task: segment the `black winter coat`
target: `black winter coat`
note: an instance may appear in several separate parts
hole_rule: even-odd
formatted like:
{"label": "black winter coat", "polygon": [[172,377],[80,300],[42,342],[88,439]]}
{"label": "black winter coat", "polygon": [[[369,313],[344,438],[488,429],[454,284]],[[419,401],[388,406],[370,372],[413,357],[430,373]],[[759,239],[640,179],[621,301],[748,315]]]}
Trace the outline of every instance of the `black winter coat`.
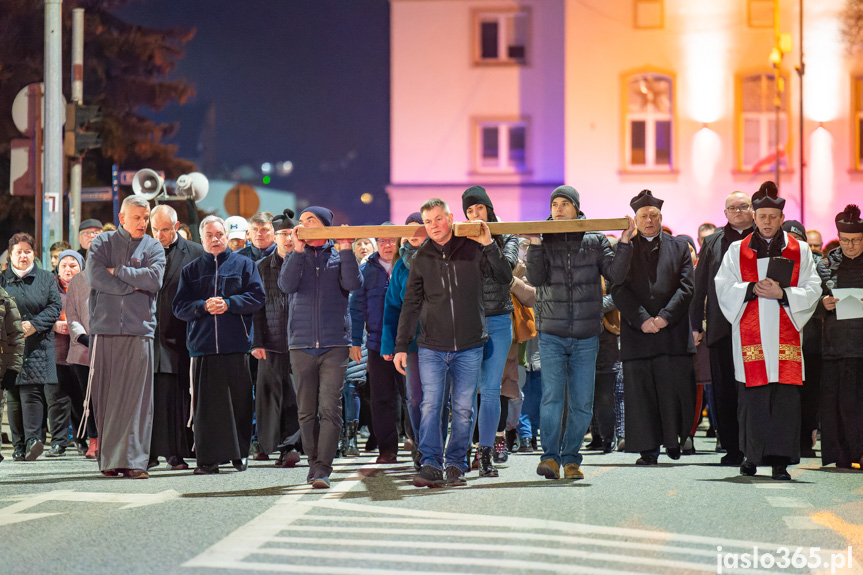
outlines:
{"label": "black winter coat", "polygon": [[[837,320],[835,310],[827,311],[823,309],[823,304],[819,304],[819,311],[824,313],[823,330],[823,359],[832,360],[844,358],[863,358],[863,319],[855,319]],[[824,295],[830,295],[830,289],[841,288],[863,288],[863,255],[853,259],[845,258],[840,247],[830,251],[827,255],[817,266],[818,273],[822,280]],[[828,288],[827,281],[832,281],[833,285]]]}
{"label": "black winter coat", "polygon": [[22,366],[25,344],[25,340],[17,305],[4,289],[0,288],[0,380],[8,369],[20,373]]}
{"label": "black winter coat", "polygon": [[[486,317],[513,313],[513,308],[509,284],[502,284],[492,277],[485,277],[483,283],[483,305]],[[498,244],[504,257],[509,264],[511,269],[514,269],[518,262],[519,241],[516,235],[505,234],[501,236],[501,240]]]}
{"label": "black winter coat", "polygon": [[418,320],[420,324],[419,346],[438,351],[460,351],[470,349],[485,343],[488,339],[482,298],[484,277],[490,277],[507,286],[512,280],[512,269],[495,242],[484,247],[472,239],[454,236],[443,247],[433,241],[427,241],[418,250],[411,265],[407,281],[394,349],[396,353],[406,352],[416,333]]}
{"label": "black winter coat", "polygon": [[699,254],[698,264],[694,273],[694,296],[690,305],[690,318],[692,330],[701,332],[705,315],[705,298],[707,326],[706,343],[710,348],[725,339],[731,337],[731,326],[722,313],[718,303],[714,279],[721,266],[723,258],[730,244],[748,236],[755,228],[751,228],[742,233],[737,232],[728,224],[706,238]]}
{"label": "black winter coat", "polygon": [[156,300],[156,338],[154,342],[154,373],[167,373],[184,375],[188,378],[190,359],[186,343],[187,323],[173,315],[172,304],[179,285],[182,269],[188,264],[204,254],[201,244],[186,240],[178,235],[177,242],[166,250],[166,265],[161,287]]}
{"label": "black winter coat", "polygon": [[603,298],[600,274],[613,284],[623,283],[630,265],[632,246],[628,243],[618,243],[616,253],[603,233],[596,232],[545,234],[540,245],[531,245],[527,254],[527,280],[536,287],[536,330],[560,337],[584,339],[599,335],[602,330]]}
{"label": "black winter coat", "polygon": [[270,352],[285,354],[289,353],[288,344],[288,337],[289,297],[278,287],[278,279],[284,260],[276,251],[256,263],[264,287],[265,297],[265,305],[255,313],[253,319],[253,330],[252,349],[260,348]]}
{"label": "black winter coat", "polygon": [[[696,353],[689,322],[689,308],[693,294],[693,269],[688,242],[663,233],[651,243],[639,235],[632,239],[633,253],[629,273],[624,283],[614,285],[612,292],[613,299],[621,314],[621,360],[645,359],[663,355],[683,355]],[[668,325],[655,334],[642,333],[641,325],[649,319],[658,316],[666,320]]]}
{"label": "black winter coat", "polygon": [[14,273],[10,265],[0,276],[0,283],[14,300],[18,308],[22,322],[29,321],[37,332],[25,338],[25,348],[23,364],[17,381],[17,385],[48,384],[57,384],[57,377],[53,326],[60,316],[62,309],[62,300],[52,273],[34,266],[26,276],[20,278]]}

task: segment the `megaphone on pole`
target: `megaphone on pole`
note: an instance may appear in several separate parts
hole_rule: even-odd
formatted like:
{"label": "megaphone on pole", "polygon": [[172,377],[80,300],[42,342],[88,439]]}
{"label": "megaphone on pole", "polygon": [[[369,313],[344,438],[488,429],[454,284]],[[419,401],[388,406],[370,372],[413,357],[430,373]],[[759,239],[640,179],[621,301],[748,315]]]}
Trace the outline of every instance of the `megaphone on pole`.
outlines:
{"label": "megaphone on pole", "polygon": [[135,173],[132,182],[132,188],[135,195],[140,196],[149,201],[160,195],[164,190],[164,180],[154,170],[148,169],[142,169]]}
{"label": "megaphone on pole", "polygon": [[208,179],[201,172],[192,172],[181,176],[177,179],[175,189],[175,195],[181,197],[193,197],[196,203],[201,201],[207,196],[209,185]]}
{"label": "megaphone on pole", "polygon": [[166,182],[173,185],[172,189],[167,187],[165,180],[161,178],[157,172],[151,169],[142,169],[135,173],[132,180],[132,189],[135,194],[147,200],[171,200],[192,198],[197,202],[202,201],[208,193],[209,183],[205,175],[199,172],[192,172],[181,176],[174,182]]}

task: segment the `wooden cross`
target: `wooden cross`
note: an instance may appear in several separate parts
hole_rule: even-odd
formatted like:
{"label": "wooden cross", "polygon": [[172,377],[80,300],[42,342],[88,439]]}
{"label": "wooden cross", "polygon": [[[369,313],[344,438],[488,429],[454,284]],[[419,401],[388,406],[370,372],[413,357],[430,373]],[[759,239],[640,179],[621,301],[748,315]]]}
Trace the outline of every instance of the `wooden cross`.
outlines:
{"label": "wooden cross", "polygon": [[[524,235],[593,231],[624,230],[628,228],[627,218],[612,218],[608,219],[555,220],[520,222],[496,222],[487,224],[492,235],[511,234]],[[341,226],[302,228],[298,230],[298,237],[302,240],[358,238],[427,237],[425,226],[389,225],[374,225],[372,226]],[[455,236],[478,236],[481,228],[479,222],[456,222],[453,226]]]}

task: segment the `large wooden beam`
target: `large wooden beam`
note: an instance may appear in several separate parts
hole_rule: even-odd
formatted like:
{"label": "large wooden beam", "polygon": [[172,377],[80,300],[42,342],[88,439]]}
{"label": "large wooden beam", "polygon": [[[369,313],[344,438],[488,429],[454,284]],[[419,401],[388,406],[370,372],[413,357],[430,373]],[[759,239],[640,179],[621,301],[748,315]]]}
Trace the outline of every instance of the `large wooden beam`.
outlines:
{"label": "large wooden beam", "polygon": [[[539,234],[596,231],[623,230],[628,228],[627,218],[607,219],[553,220],[522,222],[497,222],[488,224],[491,234]],[[378,225],[374,226],[345,226],[302,228],[297,233],[301,240],[355,238],[427,237],[425,226],[415,226]],[[477,236],[480,232],[480,224],[475,222],[458,222],[454,224],[455,236]]]}

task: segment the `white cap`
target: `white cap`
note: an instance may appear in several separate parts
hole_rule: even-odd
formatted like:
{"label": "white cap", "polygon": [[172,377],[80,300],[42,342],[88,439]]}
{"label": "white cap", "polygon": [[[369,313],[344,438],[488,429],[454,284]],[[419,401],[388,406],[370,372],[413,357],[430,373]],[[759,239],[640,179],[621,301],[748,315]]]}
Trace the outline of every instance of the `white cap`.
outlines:
{"label": "white cap", "polygon": [[230,216],[225,221],[228,237],[229,240],[236,239],[246,239],[246,234],[249,228],[247,220],[240,216]]}

